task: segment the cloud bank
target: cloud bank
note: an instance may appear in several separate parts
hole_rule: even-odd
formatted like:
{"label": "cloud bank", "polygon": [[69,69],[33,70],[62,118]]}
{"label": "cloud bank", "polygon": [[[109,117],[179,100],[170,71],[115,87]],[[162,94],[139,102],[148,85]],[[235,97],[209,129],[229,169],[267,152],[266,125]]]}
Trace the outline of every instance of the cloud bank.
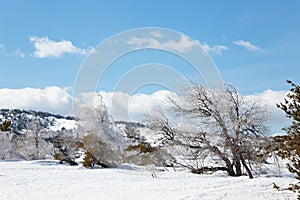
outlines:
{"label": "cloud bank", "polygon": [[[50,87],[47,87],[43,89],[32,88],[14,89],[0,89],[0,108],[10,108],[29,109],[43,111],[65,115],[72,115],[72,97],[66,89],[54,86]],[[141,121],[142,116],[153,109],[162,108],[166,108],[168,104],[167,105],[166,97],[174,94],[169,91],[164,90],[160,90],[150,94],[136,94],[132,95],[121,92],[105,92],[103,91],[99,92],[112,116],[117,120],[122,120]],[[282,102],[289,91],[282,91],[266,90],[264,92],[246,96],[245,98],[254,99],[264,105],[267,109],[270,115],[270,120],[268,124],[271,128],[271,134],[282,132],[281,127],[286,126],[291,122],[285,117],[285,113],[276,107],[276,103]],[[87,95],[85,101],[88,104],[93,104],[94,93]]]}
{"label": "cloud bank", "polygon": [[59,114],[66,115],[71,114],[72,109],[71,104],[72,100],[71,96],[67,91],[67,89],[64,89],[54,86],[50,87],[47,87],[43,89],[33,88],[11,89],[0,89],[0,108],[5,108],[12,109],[16,108],[19,109],[43,111]]}
{"label": "cloud bank", "polygon": [[40,58],[53,57],[60,57],[64,54],[76,54],[85,55],[89,53],[91,49],[84,49],[74,46],[72,42],[67,40],[55,41],[51,40],[47,37],[41,37],[31,36],[29,39],[30,41],[33,45],[35,49],[34,53],[33,51],[33,56]]}

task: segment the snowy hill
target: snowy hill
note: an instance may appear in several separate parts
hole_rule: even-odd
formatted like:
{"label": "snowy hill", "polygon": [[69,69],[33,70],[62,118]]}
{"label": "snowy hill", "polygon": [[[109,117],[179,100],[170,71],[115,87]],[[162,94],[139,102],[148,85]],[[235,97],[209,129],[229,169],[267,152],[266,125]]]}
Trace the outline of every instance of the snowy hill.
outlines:
{"label": "snowy hill", "polygon": [[57,131],[61,130],[63,128],[68,129],[72,129],[76,128],[76,124],[75,123],[76,121],[74,117],[69,116],[65,117],[60,115],[53,114],[45,112],[35,111],[29,110],[31,111],[16,109],[1,109],[0,112],[0,123],[6,120],[10,120],[12,123],[11,128],[11,132],[15,134],[19,135],[26,132],[26,130],[30,129],[30,123],[34,121],[34,120],[38,120],[39,122],[40,129],[48,130]]}
{"label": "snowy hill", "polygon": [[45,112],[30,111],[15,109],[0,109],[0,123],[6,120],[11,121],[10,131],[1,133],[0,136],[0,159],[13,159],[28,160],[37,159],[52,158],[55,152],[54,147],[55,149],[54,141],[57,141],[60,135],[64,135],[67,137],[72,137],[76,135],[76,127],[77,129],[76,119],[73,117],[66,117],[59,115],[52,114]]}
{"label": "snowy hill", "polygon": [[125,137],[130,139],[134,139],[141,142],[142,141],[149,143],[152,147],[155,147],[160,145],[160,142],[159,142],[162,136],[162,135],[152,130],[145,125],[141,123],[133,122],[119,121],[117,121],[115,122],[118,129],[123,133]]}
{"label": "snowy hill", "polygon": [[[36,159],[36,156],[31,155],[38,153],[34,149],[37,144],[37,139],[40,150],[38,158],[52,158],[55,153],[55,143],[64,138],[73,138],[75,139],[82,130],[78,130],[78,120],[74,117],[68,116],[66,117],[59,115],[43,112],[14,109],[0,109],[0,123],[8,120],[12,122],[10,127],[11,131],[1,134],[0,135],[0,159],[16,159],[27,160]],[[136,144],[142,141],[147,142],[154,146],[156,145],[156,134],[144,125],[140,123],[130,122],[113,122],[113,120],[109,126],[113,125],[115,130],[119,136],[125,137],[125,140],[131,144]]]}
{"label": "snowy hill", "polygon": [[[6,120],[10,120],[12,123],[10,132],[17,135],[26,134],[27,130],[31,129],[30,124],[35,120],[39,121],[39,128],[45,132],[50,131],[59,131],[63,129],[70,130],[75,130],[77,127],[76,118],[72,116],[64,116],[56,114],[52,114],[47,112],[35,111],[31,110],[9,109],[0,109],[0,123]],[[126,129],[130,129],[131,131],[135,131],[134,135],[140,137],[135,139],[143,138],[152,142],[154,135],[155,134],[143,124],[135,122],[117,121],[115,123],[119,131],[123,132],[124,136],[127,136]]]}

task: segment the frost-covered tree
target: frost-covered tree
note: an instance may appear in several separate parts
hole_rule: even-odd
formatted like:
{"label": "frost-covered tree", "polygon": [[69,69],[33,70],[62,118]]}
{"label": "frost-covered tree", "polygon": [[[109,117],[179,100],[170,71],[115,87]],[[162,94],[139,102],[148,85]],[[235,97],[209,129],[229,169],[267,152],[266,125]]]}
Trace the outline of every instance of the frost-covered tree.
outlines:
{"label": "frost-covered tree", "polygon": [[41,136],[42,130],[41,123],[39,118],[33,116],[31,120],[27,125],[27,129],[25,133],[19,136],[19,138],[15,143],[15,151],[19,153],[19,154],[24,156],[22,157],[27,160],[32,160],[41,159],[45,156],[41,156],[41,149],[42,143],[46,143],[44,142]]}
{"label": "frost-covered tree", "polygon": [[30,120],[26,125],[26,129],[24,129],[22,134],[15,134],[11,133],[11,138],[12,152],[18,159],[33,160],[41,159],[52,158],[54,149],[51,141],[47,140],[50,136],[54,135],[55,133],[45,128],[42,122],[42,119],[36,116],[32,116]]}
{"label": "frost-covered tree", "polygon": [[79,120],[78,125],[78,133],[86,151],[86,156],[85,161],[91,161],[83,163],[87,166],[91,164],[89,167],[93,167],[95,163],[104,167],[115,167],[119,166],[122,162],[122,150],[125,144],[124,139],[124,135],[121,134],[116,127],[113,119],[109,115],[101,97],[97,98],[98,102],[95,106],[83,105],[78,106],[76,112],[78,116]]}
{"label": "frost-covered tree", "polygon": [[253,178],[251,165],[258,161],[258,155],[261,148],[265,143],[265,139],[264,135],[266,128],[264,124],[267,118],[266,112],[257,102],[244,99],[236,89],[231,86],[220,87],[216,90],[209,89],[198,83],[193,83],[186,88],[184,96],[180,99],[172,97],[169,98],[171,105],[170,113],[175,114],[175,119],[183,119],[176,122],[164,113],[160,111],[154,114],[153,113],[145,118],[150,123],[150,127],[158,131],[164,135],[163,141],[172,151],[177,150],[173,153],[177,156],[177,162],[192,169],[193,172],[202,173],[206,171],[226,170],[230,176],[241,176],[243,173],[242,169],[244,168],[248,174],[249,178]]}
{"label": "frost-covered tree", "polygon": [[11,144],[9,136],[10,135],[6,132],[10,131],[11,121],[7,121],[7,120],[0,124],[0,159],[6,159],[7,154],[11,149]]}
{"label": "frost-covered tree", "polygon": [[51,139],[49,138],[52,142],[53,143],[54,151],[53,155],[54,159],[59,160],[61,164],[65,162],[71,165],[76,165],[78,164],[74,161],[81,156],[80,151],[82,150],[83,146],[82,142],[72,130],[68,130],[63,128],[63,129],[57,132],[53,138],[53,135]]}
{"label": "frost-covered tree", "polygon": [[0,159],[5,159],[9,158],[9,156],[12,146],[9,136],[9,134],[5,132],[1,133],[0,134]]}

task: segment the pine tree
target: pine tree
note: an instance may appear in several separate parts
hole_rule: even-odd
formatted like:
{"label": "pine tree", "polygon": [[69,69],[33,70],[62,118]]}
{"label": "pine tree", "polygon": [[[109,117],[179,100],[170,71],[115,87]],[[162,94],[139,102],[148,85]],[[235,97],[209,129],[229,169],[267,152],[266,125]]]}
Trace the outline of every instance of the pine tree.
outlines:
{"label": "pine tree", "polygon": [[[288,94],[283,103],[277,104],[277,107],[281,109],[285,112],[287,118],[290,118],[292,121],[291,125],[282,129],[288,134],[280,136],[277,136],[273,138],[275,145],[274,149],[280,157],[290,160],[290,164],[287,164],[287,167],[291,173],[294,173],[296,179],[300,180],[300,86],[288,80],[287,82],[291,85],[290,93]],[[300,182],[295,184],[291,184],[287,189],[300,193],[300,187]],[[299,193],[298,199],[300,200],[300,195]]]}

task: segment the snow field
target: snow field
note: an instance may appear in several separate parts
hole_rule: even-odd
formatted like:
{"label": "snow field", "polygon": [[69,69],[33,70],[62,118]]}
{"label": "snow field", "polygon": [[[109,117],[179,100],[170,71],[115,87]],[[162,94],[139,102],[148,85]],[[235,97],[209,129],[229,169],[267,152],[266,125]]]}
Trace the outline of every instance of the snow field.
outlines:
{"label": "snow field", "polygon": [[247,176],[239,177],[229,177],[224,173],[218,173],[211,175],[200,175],[192,174],[185,170],[169,168],[165,171],[154,170],[154,168],[137,167],[126,165],[116,169],[86,169],[82,167],[58,165],[56,161],[47,160],[45,161],[0,161],[0,200],[53,200],[70,199],[74,200],[91,199],[252,199],[250,200],[259,199],[295,199],[297,194],[287,191],[277,191],[272,188],[272,182],[282,186],[294,181],[293,177],[260,177],[249,180]]}

